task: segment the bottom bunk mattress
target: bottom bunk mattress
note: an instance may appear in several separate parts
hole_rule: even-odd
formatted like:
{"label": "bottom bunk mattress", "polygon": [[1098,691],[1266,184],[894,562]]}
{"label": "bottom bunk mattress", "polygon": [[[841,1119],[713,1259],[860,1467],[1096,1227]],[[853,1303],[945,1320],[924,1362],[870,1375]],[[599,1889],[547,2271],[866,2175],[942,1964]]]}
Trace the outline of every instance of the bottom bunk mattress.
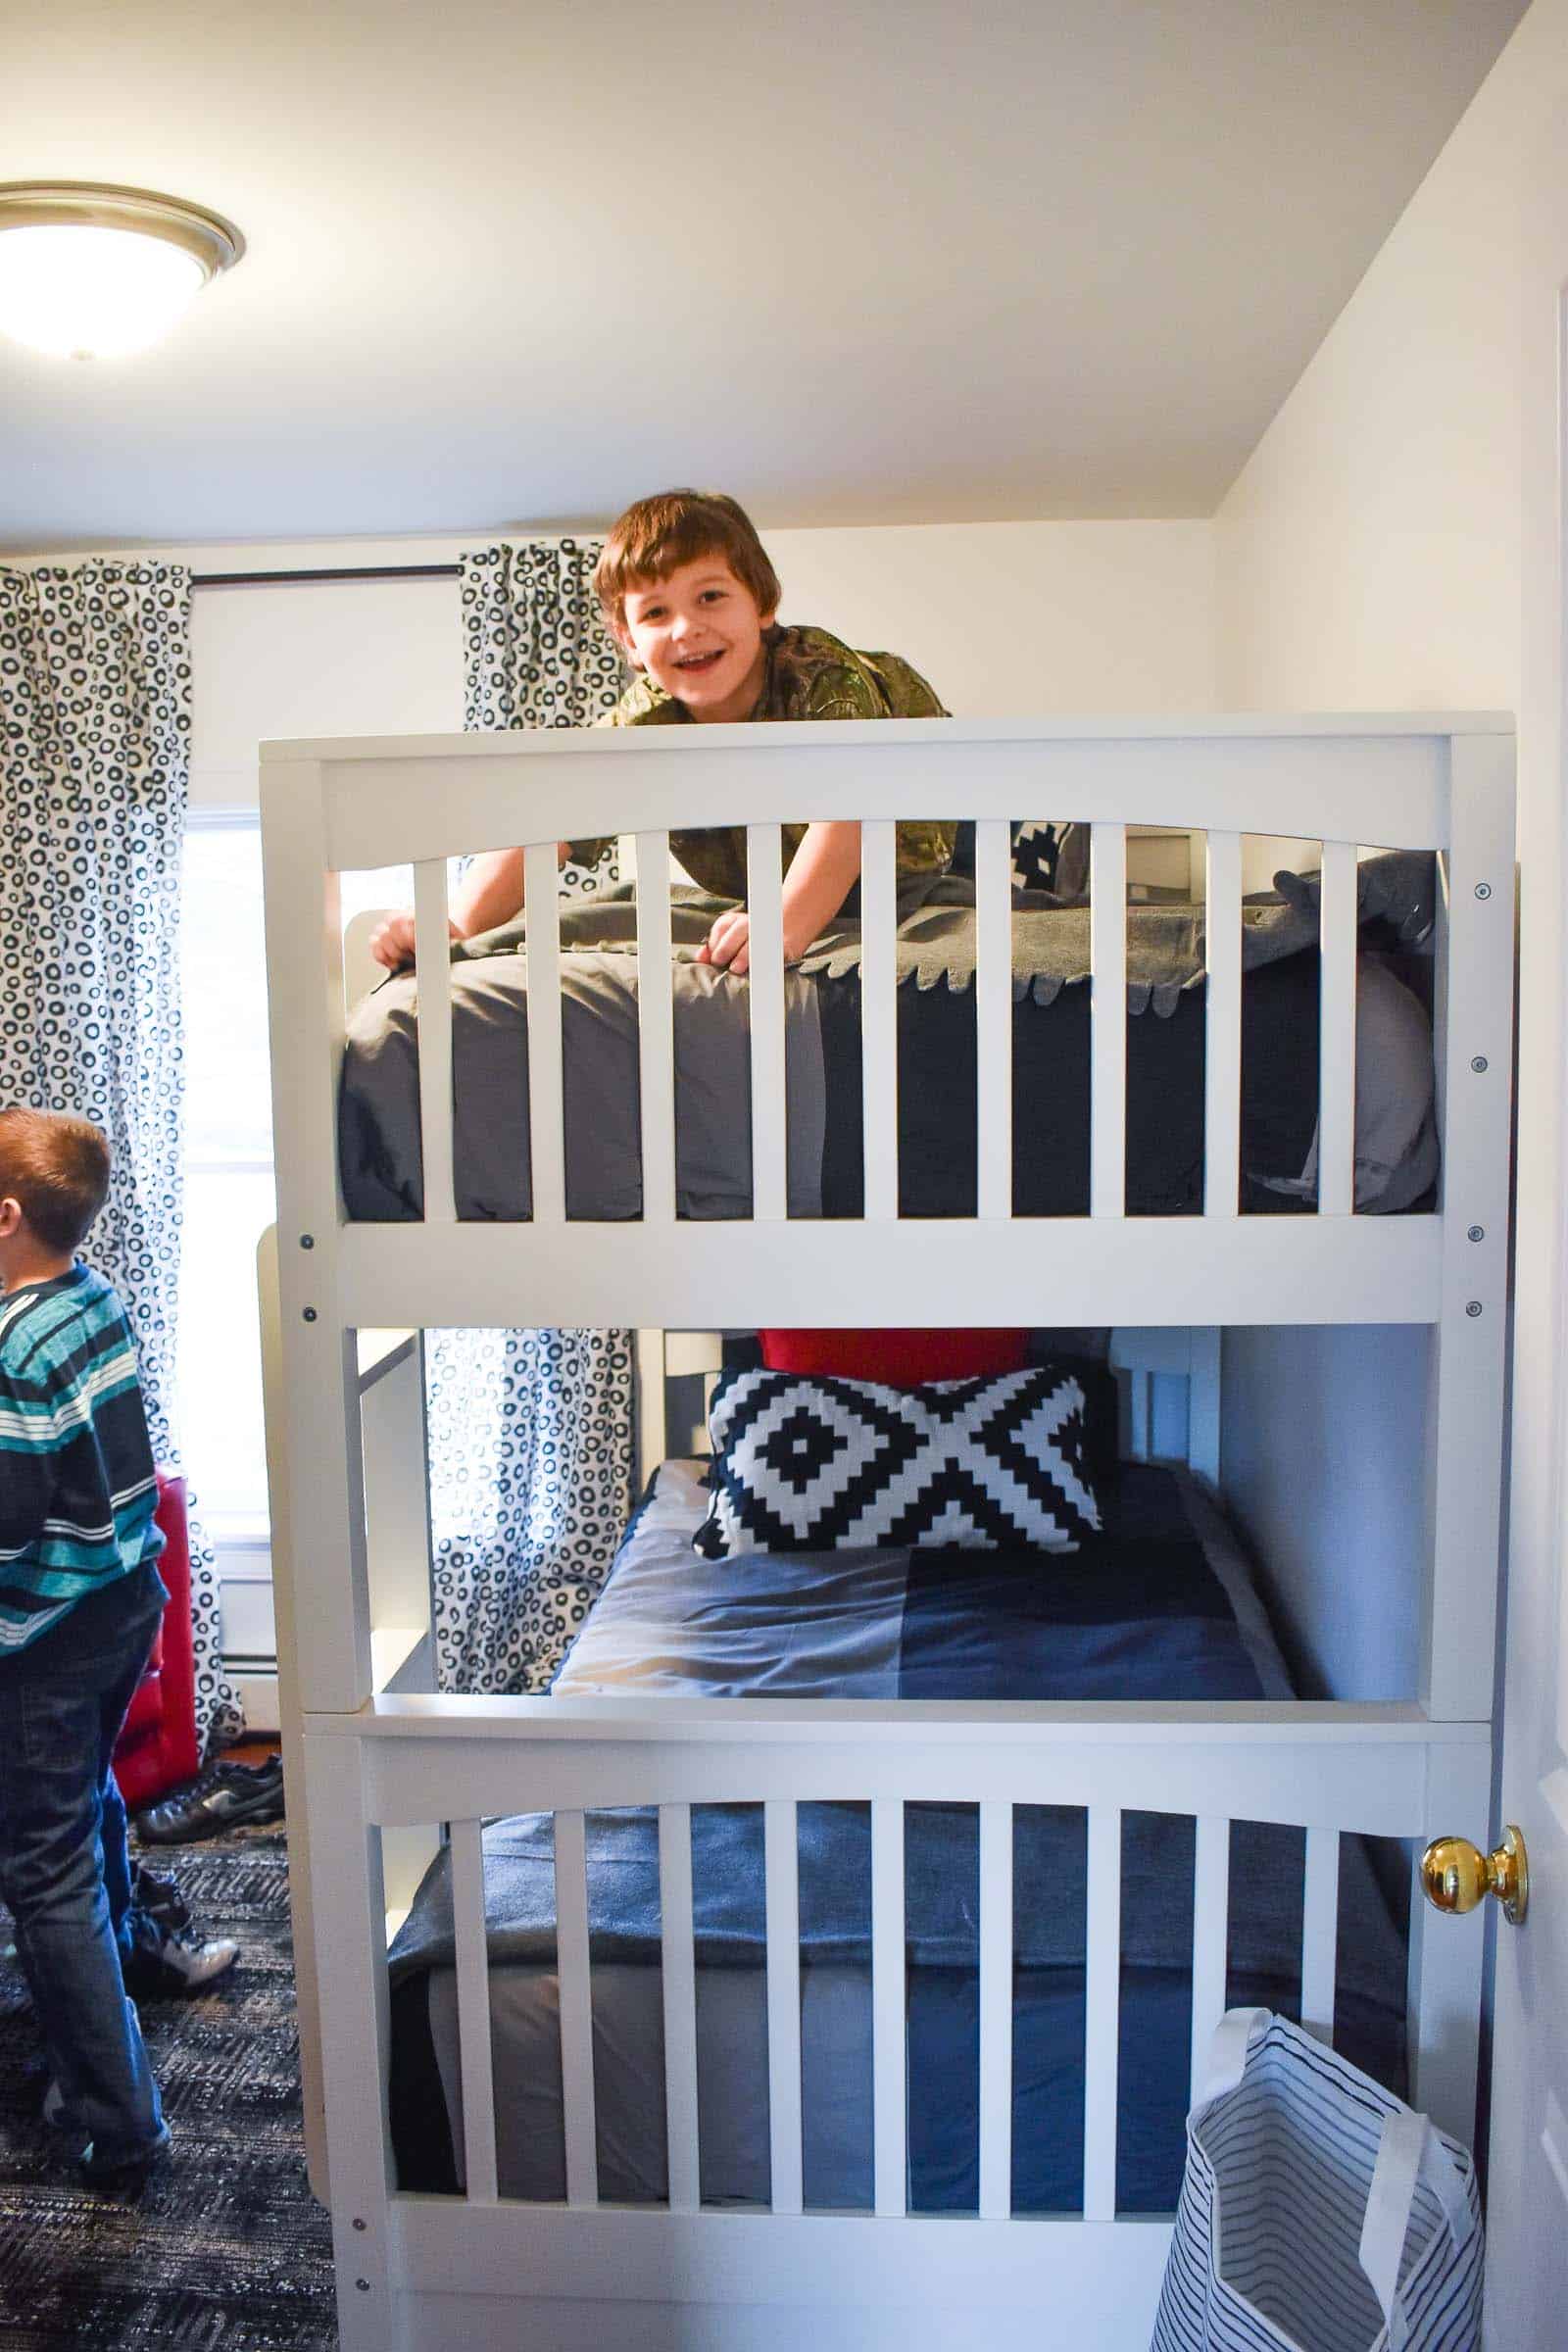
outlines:
{"label": "bottom bunk mattress", "polygon": [[[707,1494],[693,1470],[665,1464],[556,1685],[561,1693],[1114,1700],[1285,1696],[1285,1669],[1244,1561],[1220,1515],[1184,1476],[1125,1468],[1106,1496],[1104,1532],[1072,1555],[944,1550],[769,1554],[708,1562],[690,1547]],[[979,2164],[978,1814],[970,1805],[906,1807],[908,2194],[914,2212],[975,2211]],[[1013,2210],[1081,2211],[1085,2095],[1087,1816],[1081,1808],[1021,1805],[1014,1811]],[[870,1807],[851,1802],[799,1806],[803,2176],[808,2206],[866,2210],[872,2202]],[[762,1808],[728,1803],[692,1808],[701,2187],[705,2203],[765,2204],[769,2184]],[[657,1824],[651,1808],[590,1814],[587,1840],[599,2195],[612,2201],[660,2202],[667,2194]],[[1124,2212],[1168,2212],[1179,2190],[1189,2081],[1194,1822],[1141,1812],[1124,1819],[1116,2201]],[[523,1814],[490,1824],[483,1835],[498,2164],[503,2195],[553,2202],[565,2194],[551,1816]],[[401,2186],[450,2192],[462,2186],[462,2110],[450,1885],[444,1852],[427,1875],[392,1950],[391,2118]],[[1403,2088],[1404,1948],[1363,1843],[1342,1839],[1336,2043],[1394,2089]],[[1301,1833],[1238,1821],[1233,1830],[1227,1999],[1299,2015]]]}

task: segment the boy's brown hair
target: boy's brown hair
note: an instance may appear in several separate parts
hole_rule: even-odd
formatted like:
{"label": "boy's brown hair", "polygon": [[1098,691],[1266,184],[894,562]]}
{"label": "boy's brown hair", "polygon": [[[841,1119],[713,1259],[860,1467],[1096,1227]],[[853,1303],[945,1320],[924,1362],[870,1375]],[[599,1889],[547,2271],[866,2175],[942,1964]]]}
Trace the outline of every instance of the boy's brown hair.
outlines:
{"label": "boy's brown hair", "polygon": [[0,1198],[15,1198],[32,1234],[52,1251],[74,1252],[102,1208],[109,1190],[110,1149],[103,1131],[86,1119],[17,1106],[0,1109]]}
{"label": "boy's brown hair", "polygon": [[664,579],[677,568],[706,555],[719,555],[753,596],[762,616],[774,614],[782,595],[778,578],[751,520],[736,501],[722,494],[680,488],[640,500],[626,510],[612,525],[594,570],[594,588],[611,627],[623,626],[626,590],[643,582]]}

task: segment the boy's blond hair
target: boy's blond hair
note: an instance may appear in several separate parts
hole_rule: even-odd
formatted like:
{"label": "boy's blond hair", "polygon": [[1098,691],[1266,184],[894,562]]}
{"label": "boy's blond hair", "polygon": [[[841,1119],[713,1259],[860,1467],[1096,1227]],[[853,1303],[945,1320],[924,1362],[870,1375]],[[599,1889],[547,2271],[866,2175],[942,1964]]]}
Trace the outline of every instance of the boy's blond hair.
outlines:
{"label": "boy's blond hair", "polygon": [[14,1197],[31,1233],[50,1250],[74,1253],[104,1205],[109,1190],[110,1149],[103,1131],[86,1119],[15,1105],[0,1111],[0,1198]]}
{"label": "boy's blond hair", "polygon": [[778,578],[751,520],[733,498],[684,487],[640,500],[626,510],[612,525],[595,568],[594,587],[606,618],[613,629],[623,626],[626,592],[640,584],[667,578],[672,571],[706,555],[720,555],[754,598],[762,616],[774,614],[782,595]]}

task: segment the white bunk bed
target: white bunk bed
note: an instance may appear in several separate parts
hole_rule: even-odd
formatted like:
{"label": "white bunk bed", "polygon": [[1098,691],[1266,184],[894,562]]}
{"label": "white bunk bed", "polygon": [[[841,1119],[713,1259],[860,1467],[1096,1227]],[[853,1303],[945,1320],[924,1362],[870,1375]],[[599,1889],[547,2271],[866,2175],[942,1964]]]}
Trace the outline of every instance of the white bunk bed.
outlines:
{"label": "white bunk bed", "polygon": [[[1229,1827],[1235,1820],[1304,1828],[1302,2015],[1332,2035],[1340,1840],[1350,1834],[1419,1842],[1487,1811],[1500,1494],[1513,962],[1513,745],[1506,720],[1427,716],[1067,724],[954,721],[328,742],[263,747],[263,811],[279,1205],[276,1327],[268,1398],[307,2098],[322,2100],[344,2347],[593,2346],[837,2347],[1069,2344],[1119,2352],[1148,2343],[1169,2227],[1115,2213],[1122,1816],[1181,1813],[1197,1822],[1190,2041],[1195,2063],[1225,2001]],[[752,1325],[903,1325],[917,1298],[927,1323],[1124,1326],[1143,1452],[1179,1451],[1223,1490],[1229,1414],[1268,1376],[1274,1334],[1423,1334],[1409,1494],[1422,1632],[1413,1687],[1391,1699],[1143,1704],[436,1697],[421,1688],[418,1349],[368,1336],[388,1328],[605,1323],[655,1334]],[[931,1222],[897,1215],[893,820],[976,818],[979,1215]],[[1092,1211],[1087,1218],[1012,1219],[1008,818],[1032,809],[1093,823]],[[778,819],[862,817],[865,1217],[841,1223],[786,1218]],[[675,1217],[666,834],[678,825],[750,825],[754,1217],[710,1225]],[[1208,910],[1204,1213],[1176,1219],[1124,1216],[1126,829],[1158,823],[1205,833]],[[640,1223],[583,1224],[565,1216],[555,918],[557,840],[636,831],[644,1208]],[[1437,1060],[1443,1173],[1436,1211],[1384,1218],[1351,1214],[1357,845],[1440,852]],[[1323,842],[1319,1212],[1285,1219],[1237,1215],[1243,833]],[[933,1800],[979,1807],[979,2212],[942,2219],[907,2211],[903,1808]],[[527,844],[533,1221],[461,1223],[454,1212],[446,859],[518,840]],[[1088,1810],[1083,2212],[1014,2219],[1009,2201],[1014,1807]],[[798,1806],[820,1797],[871,1805],[874,2203],[866,2214],[803,2211]],[[720,2211],[700,2204],[690,1808],[725,1800],[764,1806],[769,2211]],[[338,873],[409,861],[416,867],[424,1221],[349,1224],[337,1184],[336,1093],[345,1018]],[[598,2197],[584,1811],[657,1805],[669,2201],[652,2210]],[[521,1809],[554,1814],[566,2197],[547,2206],[499,2195],[480,1837],[483,1820]],[[466,2191],[456,2198],[397,2191],[389,2142],[387,1925],[409,1855],[441,1827],[451,1838]],[[1427,1922],[1411,1916],[1408,2018],[1413,2097],[1448,2130],[1474,2136],[1482,1963],[1480,1920]],[[1265,1523],[1334,1473],[1305,1436],[1277,1476],[1248,1448],[1249,1494]],[[378,1367],[404,1386],[404,1442],[377,1440]],[[1216,1369],[1223,1330],[1247,1335],[1235,1382]],[[1200,1369],[1185,1413],[1156,1377]]]}

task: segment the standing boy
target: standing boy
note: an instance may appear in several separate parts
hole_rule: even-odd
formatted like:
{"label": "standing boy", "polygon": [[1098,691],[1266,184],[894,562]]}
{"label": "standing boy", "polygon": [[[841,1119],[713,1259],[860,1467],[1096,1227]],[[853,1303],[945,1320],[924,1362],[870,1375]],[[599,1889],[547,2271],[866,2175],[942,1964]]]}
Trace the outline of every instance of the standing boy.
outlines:
{"label": "standing boy", "polygon": [[[638,501],[612,527],[595,570],[595,587],[608,624],[638,675],[601,726],[905,718],[947,715],[930,685],[899,656],[858,653],[820,627],[777,623],[781,585],[758,534],[738,503],[724,495],[680,489]],[[798,960],[843,906],[859,877],[860,830],[854,820],[784,826],[783,930],[785,961]],[[522,906],[522,852],[514,848],[474,858],[453,907],[451,933],[463,939],[510,920]],[[694,881],[713,895],[744,902],[748,890],[744,827],[672,833],[670,849]],[[953,825],[899,825],[898,864],[901,877],[947,867],[954,843]],[[749,919],[743,904],[718,917],[697,958],[744,974],[749,968]],[[391,970],[411,960],[415,949],[412,912],[388,915],[369,941],[371,954]],[[592,865],[611,844],[602,840],[563,844],[563,856]]]}
{"label": "standing boy", "polygon": [[127,1971],[154,1988],[195,1988],[226,1971],[237,1954],[231,1940],[203,1943],[187,1927],[173,1889],[151,1881],[133,1889],[112,1752],[168,1599],[157,1566],[164,1540],[155,1523],[156,1481],[129,1329],[115,1291],[74,1256],[108,1195],[109,1150],[101,1130],[84,1120],[14,1107],[0,1112],[0,1892],[10,1909],[52,2077],[43,2110],[96,2185],[134,2185],[170,2138],[125,1981]]}

